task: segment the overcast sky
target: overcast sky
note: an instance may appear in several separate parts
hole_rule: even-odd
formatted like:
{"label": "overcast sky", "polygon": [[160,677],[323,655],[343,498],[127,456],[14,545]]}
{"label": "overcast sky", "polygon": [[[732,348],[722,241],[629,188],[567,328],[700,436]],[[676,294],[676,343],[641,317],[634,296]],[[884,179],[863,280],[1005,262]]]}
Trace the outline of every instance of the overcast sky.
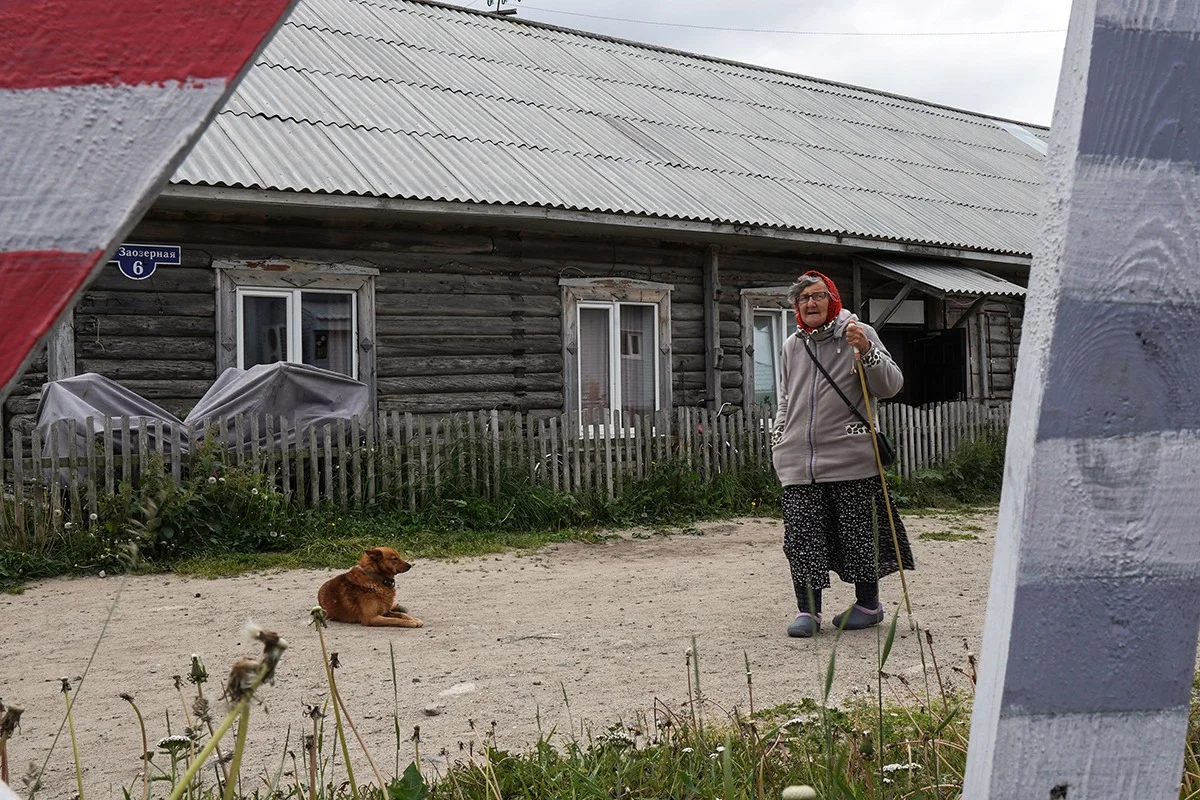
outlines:
{"label": "overcast sky", "polygon": [[[1050,124],[1070,9],[1068,0],[751,0],[507,0],[522,18],[833,80],[1028,123]],[[461,0],[458,5],[488,11],[487,0]],[[778,31],[856,33],[860,35],[803,35]],[[965,32],[1006,32],[983,35],[914,35]],[[1047,33],[1012,33],[1020,31],[1052,31]]]}

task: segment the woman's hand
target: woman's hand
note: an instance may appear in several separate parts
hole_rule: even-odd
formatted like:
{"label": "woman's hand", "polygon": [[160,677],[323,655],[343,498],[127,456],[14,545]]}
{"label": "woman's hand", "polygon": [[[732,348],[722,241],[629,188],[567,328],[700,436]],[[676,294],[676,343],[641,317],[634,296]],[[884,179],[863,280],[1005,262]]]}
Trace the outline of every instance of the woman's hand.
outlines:
{"label": "woman's hand", "polygon": [[852,322],[846,327],[846,340],[861,354],[865,354],[871,349],[872,343],[868,338],[856,324]]}

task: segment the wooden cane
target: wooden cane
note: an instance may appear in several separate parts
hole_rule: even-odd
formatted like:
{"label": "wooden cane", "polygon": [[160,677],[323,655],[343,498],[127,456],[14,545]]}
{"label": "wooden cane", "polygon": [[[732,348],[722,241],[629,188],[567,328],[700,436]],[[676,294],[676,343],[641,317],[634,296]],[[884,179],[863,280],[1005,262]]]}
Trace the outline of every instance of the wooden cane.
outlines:
{"label": "wooden cane", "polygon": [[912,614],[912,610],[897,532],[885,474],[885,469],[882,463],[872,409],[864,369],[861,362],[861,354],[857,347],[853,347],[856,368],[864,398],[868,426],[872,441],[893,543],[901,582],[904,601],[910,629],[916,630]]}

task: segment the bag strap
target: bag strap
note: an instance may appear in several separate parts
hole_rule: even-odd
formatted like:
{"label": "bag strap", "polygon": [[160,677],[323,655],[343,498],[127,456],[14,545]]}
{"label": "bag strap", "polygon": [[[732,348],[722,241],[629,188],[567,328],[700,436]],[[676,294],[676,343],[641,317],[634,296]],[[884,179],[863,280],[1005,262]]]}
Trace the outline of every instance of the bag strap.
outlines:
{"label": "bag strap", "polygon": [[847,397],[826,370],[817,358],[815,354],[808,346],[808,342],[801,337],[804,349],[818,369],[838,395],[845,403],[847,407],[862,423],[870,428],[874,427]]}

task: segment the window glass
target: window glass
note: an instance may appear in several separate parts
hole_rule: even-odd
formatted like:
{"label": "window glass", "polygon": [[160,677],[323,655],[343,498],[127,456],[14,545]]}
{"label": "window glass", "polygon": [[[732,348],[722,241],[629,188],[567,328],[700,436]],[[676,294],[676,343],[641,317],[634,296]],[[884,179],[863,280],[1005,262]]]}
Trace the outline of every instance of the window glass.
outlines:
{"label": "window glass", "polygon": [[643,415],[655,411],[655,367],[656,363],[654,343],[655,329],[655,307],[647,305],[629,305],[620,305],[620,348],[621,411],[627,414]]}
{"label": "window glass", "polygon": [[309,365],[341,373],[353,377],[354,334],[352,295],[343,293],[303,292],[301,296],[301,362]]}
{"label": "window glass", "polygon": [[611,369],[610,346],[611,338],[610,322],[611,312],[609,308],[589,307],[580,306],[579,311],[579,348],[580,402],[581,409],[611,408]]}
{"label": "window glass", "polygon": [[288,325],[288,296],[265,296],[245,295],[243,299],[243,327],[242,336],[245,368],[287,360],[289,350]]}
{"label": "window glass", "polygon": [[770,310],[760,309],[753,312],[754,384],[753,403],[758,404],[768,403],[774,406],[778,404],[780,392],[781,372],[781,358],[783,343],[795,328],[795,317],[791,310]]}
{"label": "window glass", "polygon": [[753,345],[754,351],[754,390],[753,403],[758,404],[769,403],[776,406],[778,400],[776,384],[777,366],[781,348],[777,333],[779,314],[771,312],[755,312],[754,317]]}

